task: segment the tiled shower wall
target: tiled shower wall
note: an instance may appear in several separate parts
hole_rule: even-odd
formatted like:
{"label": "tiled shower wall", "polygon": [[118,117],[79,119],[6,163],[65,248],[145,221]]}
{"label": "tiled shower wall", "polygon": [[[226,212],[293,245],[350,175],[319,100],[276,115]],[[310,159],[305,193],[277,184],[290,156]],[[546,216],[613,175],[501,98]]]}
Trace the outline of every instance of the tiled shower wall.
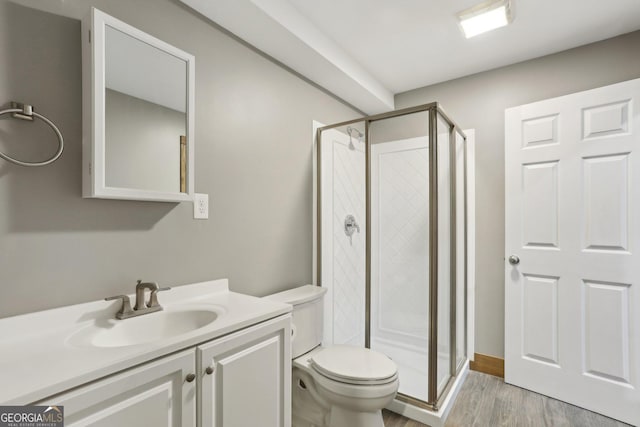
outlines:
{"label": "tiled shower wall", "polygon": [[[356,143],[356,150],[350,150],[346,143],[336,141],[332,142],[333,177],[333,229],[332,233],[333,245],[333,261],[332,300],[324,302],[333,304],[333,344],[341,344],[364,345],[365,297],[365,234],[366,230],[365,213],[365,158],[362,143]],[[345,233],[344,228],[345,217],[350,214],[354,216],[360,228],[360,234],[356,231],[350,239]]]}
{"label": "tiled shower wall", "polygon": [[[372,339],[384,338],[425,350],[428,328],[428,175],[428,153],[426,140],[421,142],[412,141],[411,147],[395,144],[381,144],[389,148],[380,150],[374,145],[374,171],[377,175],[373,181],[373,215],[378,219],[372,231],[377,262],[372,269]],[[347,141],[334,136],[329,151],[324,152],[331,157],[332,239],[331,259],[333,274],[329,281],[331,291],[325,303],[332,306],[332,343],[364,345],[365,317],[365,232],[366,223],[364,144],[356,142],[356,150],[349,150]],[[361,231],[354,233],[351,239],[345,235],[344,226],[345,216],[354,215]]]}
{"label": "tiled shower wall", "polygon": [[372,146],[372,208],[373,226],[372,259],[372,341],[381,338],[425,351],[428,336],[429,278],[429,208],[428,151],[426,138],[406,140]]}

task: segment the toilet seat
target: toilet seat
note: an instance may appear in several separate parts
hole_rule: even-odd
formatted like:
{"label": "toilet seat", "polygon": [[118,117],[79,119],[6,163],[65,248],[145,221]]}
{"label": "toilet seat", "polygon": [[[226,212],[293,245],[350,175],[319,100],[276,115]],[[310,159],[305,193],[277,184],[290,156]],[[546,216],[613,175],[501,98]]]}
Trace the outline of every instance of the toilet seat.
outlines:
{"label": "toilet seat", "polygon": [[319,374],[331,380],[347,384],[368,386],[387,384],[397,379],[397,368],[394,362],[383,354],[369,349],[344,345],[336,345],[321,350],[311,356],[309,363],[310,367]]}

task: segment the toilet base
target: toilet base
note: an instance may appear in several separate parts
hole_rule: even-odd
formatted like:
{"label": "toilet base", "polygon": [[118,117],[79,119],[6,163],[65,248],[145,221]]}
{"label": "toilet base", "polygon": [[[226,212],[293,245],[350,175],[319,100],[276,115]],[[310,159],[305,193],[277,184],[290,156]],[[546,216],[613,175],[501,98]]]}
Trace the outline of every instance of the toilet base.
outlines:
{"label": "toilet base", "polygon": [[374,412],[361,412],[351,411],[338,406],[333,406],[331,410],[329,425],[329,427],[384,427],[381,409]]}
{"label": "toilet base", "polygon": [[323,351],[320,347],[304,355],[293,360],[292,377],[292,427],[384,427],[381,410],[391,402],[396,394],[398,387],[397,375],[382,384],[349,384],[333,380],[322,375],[313,369],[309,364],[314,351]]}

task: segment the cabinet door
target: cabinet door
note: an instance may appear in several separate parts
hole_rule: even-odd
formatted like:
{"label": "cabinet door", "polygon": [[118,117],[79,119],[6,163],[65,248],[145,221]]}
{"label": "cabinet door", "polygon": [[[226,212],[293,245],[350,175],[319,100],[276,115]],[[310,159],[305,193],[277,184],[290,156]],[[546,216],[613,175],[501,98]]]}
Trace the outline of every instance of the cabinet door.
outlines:
{"label": "cabinet door", "polygon": [[197,347],[198,385],[198,425],[202,427],[291,427],[291,354],[290,339],[291,331],[290,314],[260,324],[203,345]]}
{"label": "cabinet door", "polygon": [[195,355],[192,349],[122,372],[66,393],[57,395],[36,404],[41,405],[64,405],[65,426],[79,427],[83,426],[102,427],[137,427],[141,426],[166,427],[195,427],[195,403],[196,381],[187,382],[186,375],[195,373]]}

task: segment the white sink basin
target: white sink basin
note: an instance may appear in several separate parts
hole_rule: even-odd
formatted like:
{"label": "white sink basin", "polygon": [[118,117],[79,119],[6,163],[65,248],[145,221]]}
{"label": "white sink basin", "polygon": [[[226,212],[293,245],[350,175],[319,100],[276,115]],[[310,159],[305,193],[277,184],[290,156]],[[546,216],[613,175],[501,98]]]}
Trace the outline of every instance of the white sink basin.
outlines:
{"label": "white sink basin", "polygon": [[99,321],[78,331],[70,336],[67,342],[72,345],[86,347],[122,347],[146,344],[175,337],[193,332],[214,322],[224,311],[220,308],[206,307],[182,307],[169,309],[123,320],[111,319]]}

